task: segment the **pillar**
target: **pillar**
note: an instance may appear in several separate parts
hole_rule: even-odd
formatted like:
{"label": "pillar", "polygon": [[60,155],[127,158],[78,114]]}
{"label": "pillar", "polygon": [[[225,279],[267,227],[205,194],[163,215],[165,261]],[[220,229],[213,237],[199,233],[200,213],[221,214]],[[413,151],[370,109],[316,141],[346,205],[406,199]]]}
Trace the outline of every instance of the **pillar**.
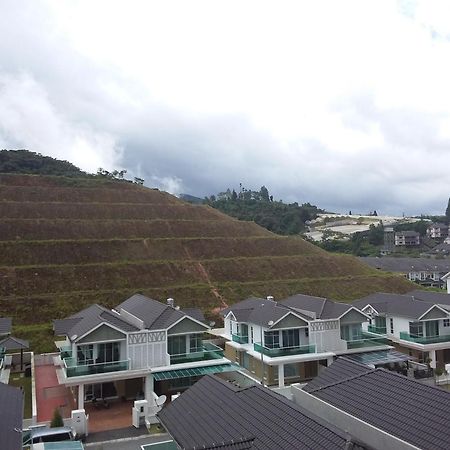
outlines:
{"label": "pillar", "polygon": [[144,384],[145,384],[144,388],[145,400],[147,400],[151,405],[154,404],[154,379],[152,374],[147,374],[147,375],[144,379]]}
{"label": "pillar", "polygon": [[284,364],[280,364],[279,366],[278,364],[278,382],[279,387],[283,387],[285,386],[284,381]]}
{"label": "pillar", "polygon": [[78,409],[84,409],[84,386],[85,385],[82,384],[78,385]]}
{"label": "pillar", "polygon": [[436,352],[437,351],[433,350],[429,352],[429,356],[431,360],[430,365],[432,368],[436,369]]}

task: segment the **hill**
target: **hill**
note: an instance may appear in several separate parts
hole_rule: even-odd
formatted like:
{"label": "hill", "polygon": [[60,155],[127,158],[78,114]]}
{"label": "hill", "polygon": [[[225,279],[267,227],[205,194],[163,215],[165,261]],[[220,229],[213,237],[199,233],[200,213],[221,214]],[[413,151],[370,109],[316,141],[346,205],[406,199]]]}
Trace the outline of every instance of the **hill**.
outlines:
{"label": "hill", "polygon": [[298,292],[349,300],[377,291],[407,292],[412,286],[401,278],[378,272],[350,256],[331,254],[297,237],[277,236],[252,222],[238,221],[208,206],[188,204],[166,193],[136,185],[100,177],[82,178],[12,174],[0,174],[0,315],[13,317],[16,335],[31,339],[36,351],[52,350],[49,320],[67,316],[94,302],[112,307],[136,291],[161,300],[171,296],[182,307],[201,307],[210,319],[217,320],[219,309],[251,295],[262,296],[273,295],[277,298]]}

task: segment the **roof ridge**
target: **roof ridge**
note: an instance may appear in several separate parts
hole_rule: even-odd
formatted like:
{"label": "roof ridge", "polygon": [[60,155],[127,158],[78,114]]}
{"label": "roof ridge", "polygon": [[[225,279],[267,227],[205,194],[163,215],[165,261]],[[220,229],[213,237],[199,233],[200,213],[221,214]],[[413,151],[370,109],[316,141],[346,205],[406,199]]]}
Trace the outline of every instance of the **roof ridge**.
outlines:
{"label": "roof ridge", "polygon": [[[317,391],[341,384],[342,383],[356,379],[363,376],[368,375],[368,374],[376,371],[378,369],[373,369],[367,366],[367,370],[363,372],[348,377],[332,383],[312,389],[309,393],[317,392]],[[351,361],[352,362],[358,364],[357,362]]]}

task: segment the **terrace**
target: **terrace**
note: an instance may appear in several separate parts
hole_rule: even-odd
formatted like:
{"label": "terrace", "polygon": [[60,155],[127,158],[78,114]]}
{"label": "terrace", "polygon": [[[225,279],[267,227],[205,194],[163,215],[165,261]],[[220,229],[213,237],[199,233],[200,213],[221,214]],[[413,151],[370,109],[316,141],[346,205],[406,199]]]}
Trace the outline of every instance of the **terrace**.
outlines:
{"label": "terrace", "polygon": [[80,365],[77,365],[77,361],[76,358],[70,357],[63,358],[64,368],[67,377],[85,376],[88,375],[98,374],[129,370],[129,360],[115,361],[96,363]]}
{"label": "terrace", "polygon": [[232,334],[232,341],[241,344],[248,344],[249,340],[248,335],[246,335]]}
{"label": "terrace", "polygon": [[223,350],[219,347],[209,342],[204,342],[201,347],[190,352],[189,353],[173,354],[170,355],[170,364],[178,364],[219,359],[223,358]]}
{"label": "terrace", "polygon": [[450,342],[450,335],[421,336],[414,335],[407,332],[400,332],[400,339],[410,342],[421,344],[432,344],[444,342]]}
{"label": "terrace", "polygon": [[369,325],[368,328],[368,332],[381,335],[385,335],[387,334],[387,330],[385,326],[383,327],[376,326],[372,325]]}
{"label": "terrace", "polygon": [[389,340],[386,338],[379,337],[381,338],[374,337],[370,334],[366,333],[362,333],[361,335],[354,339],[346,340],[347,344],[347,349],[352,349],[369,347],[389,345]]}
{"label": "terrace", "polygon": [[316,349],[315,345],[301,345],[289,347],[278,347],[270,348],[262,345],[258,343],[254,343],[254,350],[259,353],[263,354],[270,357],[276,357],[296,355],[311,353],[315,353]]}

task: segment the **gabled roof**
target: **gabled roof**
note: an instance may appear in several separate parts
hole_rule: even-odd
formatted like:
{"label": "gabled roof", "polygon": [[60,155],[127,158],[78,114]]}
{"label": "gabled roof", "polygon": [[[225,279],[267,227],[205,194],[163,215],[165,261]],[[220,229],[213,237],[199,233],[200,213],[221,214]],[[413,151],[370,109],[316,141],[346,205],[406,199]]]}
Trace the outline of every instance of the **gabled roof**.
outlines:
{"label": "gabled roof", "polygon": [[232,310],[235,315],[237,311],[244,310],[248,311],[260,306],[262,304],[276,304],[276,302],[272,300],[265,299],[263,298],[251,297],[244,300],[234,304],[231,306],[222,310],[220,315],[226,316]]}
{"label": "gabled roof", "polygon": [[349,375],[347,379],[342,379],[333,384],[311,390],[311,394],[341,410],[369,424],[422,449],[445,450],[449,448],[450,440],[450,429],[449,425],[450,409],[450,392],[433,386],[426,385],[414,380],[384,369],[373,369],[362,373]]}
{"label": "gabled roof", "polygon": [[3,349],[9,350],[28,349],[29,347],[29,342],[12,336],[8,336],[0,341],[0,347],[5,348]]}
{"label": "gabled roof", "polygon": [[447,293],[443,293],[427,291],[419,290],[415,290],[406,294],[412,296],[417,300],[434,304],[437,304],[446,306],[450,306],[450,295]]}
{"label": "gabled roof", "polygon": [[424,271],[433,272],[450,272],[450,261],[446,260],[432,259],[424,257],[425,258],[399,257],[360,257],[359,259],[363,262],[374,268],[386,271],[404,273]]}
{"label": "gabled roof", "polygon": [[99,305],[95,304],[73,315],[66,319],[58,320],[54,320],[54,330],[56,335],[63,335],[68,336],[70,340],[74,336],[79,338],[103,323],[109,324],[118,329],[126,333],[127,332],[137,331],[139,329],[122,319],[119,315]]}
{"label": "gabled roof", "polygon": [[182,449],[267,449],[283,449],[290,450],[306,448],[324,448],[329,449],[358,448],[348,442],[348,436],[337,428],[280,395],[258,385],[242,389],[238,388],[232,384],[214,376],[206,375],[177,399],[157,413],[160,420]]}
{"label": "gabled roof", "polygon": [[0,335],[9,334],[11,331],[12,323],[12,319],[10,318],[4,318],[0,317]]}
{"label": "gabled roof", "polygon": [[429,303],[415,299],[412,295],[407,295],[384,293],[375,293],[354,302],[351,304],[362,310],[365,306],[370,305],[374,307],[380,314],[386,314],[409,318],[418,320],[421,316],[429,310],[433,305]]}
{"label": "gabled roof", "polygon": [[312,392],[320,388],[332,385],[357,375],[368,373],[373,371],[373,369],[366,365],[351,360],[344,357],[340,357],[327,368],[321,371],[318,376],[317,376],[305,386],[302,388],[307,392]]}
{"label": "gabled roof", "polygon": [[[131,297],[120,304],[115,309],[120,312],[123,310],[143,321],[145,329],[151,329],[155,330],[166,329],[173,325],[183,318],[187,317],[202,323],[203,321],[199,320],[183,311],[140,294],[136,294]],[[193,310],[195,315],[199,316],[199,310]]]}
{"label": "gabled roof", "polygon": [[22,449],[22,432],[21,434],[23,417],[23,394],[19,389],[2,383],[0,383],[0,426],[1,448],[9,450]]}

